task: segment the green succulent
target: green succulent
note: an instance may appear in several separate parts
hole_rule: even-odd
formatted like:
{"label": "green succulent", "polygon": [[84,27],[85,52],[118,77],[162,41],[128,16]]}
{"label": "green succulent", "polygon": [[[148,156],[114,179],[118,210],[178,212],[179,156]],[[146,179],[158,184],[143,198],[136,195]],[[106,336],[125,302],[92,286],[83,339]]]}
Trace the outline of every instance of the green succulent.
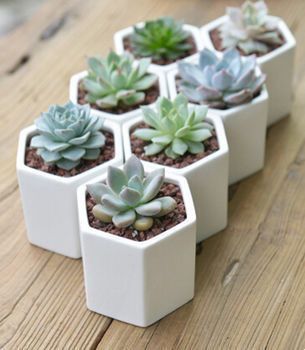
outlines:
{"label": "green succulent", "polygon": [[192,46],[188,43],[186,41],[190,34],[184,30],[181,22],[177,21],[170,17],[163,17],[156,20],[145,22],[143,27],[134,26],[134,33],[130,36],[132,49],[136,56],[143,57],[150,57],[154,60],[166,59],[175,60],[179,58],[186,53]]}
{"label": "green succulent", "polygon": [[71,169],[78,165],[82,159],[86,159],[93,160],[98,158],[100,154],[100,149],[105,145],[105,137],[100,130],[103,124],[103,120],[96,116],[90,115],[90,105],[78,106],[70,102],[62,106],[56,105],[50,106],[48,112],[43,113],[35,122],[36,127],[39,134],[35,136],[31,139],[30,146],[37,149],[37,154],[41,156],[46,164],[55,164],[60,168],[67,170]]}
{"label": "green succulent", "polygon": [[143,119],[151,128],[139,128],[133,132],[136,137],[146,141],[152,141],[149,145],[145,147],[145,154],[148,156],[154,155],[164,151],[167,156],[174,159],[185,154],[187,151],[195,155],[204,151],[203,141],[211,137],[212,135],[213,126],[205,121],[208,109],[208,106],[189,106],[187,98],[183,94],[179,94],[173,102],[168,99],[163,97],[158,99],[157,104],[157,111],[147,107],[142,107]]}
{"label": "green succulent", "polygon": [[107,180],[107,184],[101,183],[88,184],[86,188],[97,204],[93,208],[93,214],[98,220],[108,223],[113,223],[116,227],[121,228],[127,227],[132,225],[137,231],[144,231],[149,229],[153,224],[155,218],[163,216],[169,213],[175,209],[177,204],[173,198],[168,196],[164,197],[156,198],[164,181],[164,169],[161,168],[151,172],[146,177],[142,163],[136,156],[131,156],[125,164],[123,169],[110,166],[108,169]]}
{"label": "green succulent", "polygon": [[150,59],[142,59],[138,62],[134,62],[134,58],[130,53],[126,53],[121,56],[111,51],[106,59],[95,57],[88,58],[88,76],[83,81],[83,85],[87,93],[85,97],[86,101],[99,107],[105,109],[116,107],[120,104],[127,106],[132,106],[143,102],[145,98],[145,91],[157,82],[157,75],[146,73],[151,61]]}

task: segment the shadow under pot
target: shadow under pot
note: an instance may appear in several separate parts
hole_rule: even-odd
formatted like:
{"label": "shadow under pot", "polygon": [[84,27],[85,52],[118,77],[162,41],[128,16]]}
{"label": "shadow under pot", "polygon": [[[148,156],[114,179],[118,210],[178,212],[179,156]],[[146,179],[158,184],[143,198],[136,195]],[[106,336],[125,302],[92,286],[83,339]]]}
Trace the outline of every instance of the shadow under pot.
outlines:
{"label": "shadow under pot", "polygon": [[84,160],[76,167],[68,171],[59,168],[55,165],[46,165],[43,160],[30,145],[30,140],[38,133],[35,125],[28,127],[21,131],[19,139],[16,167],[28,239],[30,243],[53,252],[61,254],[71,258],[81,258],[81,252],[77,211],[76,190],[79,186],[100,174],[105,172],[109,165],[121,165],[123,161],[123,154],[120,129],[118,125],[110,121],[105,121],[101,130],[106,138],[105,144],[101,149],[101,153],[98,159],[93,161]]}

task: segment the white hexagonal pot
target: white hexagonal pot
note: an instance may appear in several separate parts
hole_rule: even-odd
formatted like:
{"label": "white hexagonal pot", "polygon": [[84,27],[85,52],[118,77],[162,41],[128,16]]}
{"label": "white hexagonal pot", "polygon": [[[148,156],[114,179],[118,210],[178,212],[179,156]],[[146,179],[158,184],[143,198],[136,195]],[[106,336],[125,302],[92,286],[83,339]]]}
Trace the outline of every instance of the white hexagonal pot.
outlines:
{"label": "white hexagonal pot", "polygon": [[[197,236],[196,241],[199,242],[223,230],[227,225],[228,191],[228,186],[229,154],[227,141],[222,121],[220,117],[214,114],[209,112],[207,119],[215,128],[216,133],[219,145],[219,150],[192,164],[184,168],[178,169],[171,167],[143,161],[144,164],[148,164],[155,168],[160,167],[164,167],[171,173],[185,176],[189,183],[193,197],[197,218]],[[141,116],[134,120],[126,123],[122,126],[123,138],[123,143],[125,155],[125,159],[129,158],[132,154],[130,140],[130,131],[137,125],[144,121]]]}
{"label": "white hexagonal pot", "polygon": [[[209,110],[218,115],[222,118],[226,134],[229,147],[229,185],[233,184],[257,172],[262,169],[264,165],[266,128],[268,113],[268,93],[265,86],[260,95],[247,104],[225,110],[211,109]],[[168,73],[168,85],[170,98],[173,99],[177,96],[176,79],[178,74],[178,70],[174,70]],[[199,63],[195,60],[192,60],[194,64]],[[258,68],[257,74],[261,74]]]}
{"label": "white hexagonal pot", "polygon": [[[142,327],[146,327],[160,319],[189,301],[194,297],[195,250],[196,232],[195,234],[196,218],[193,202],[187,181],[182,177],[166,173],[166,181],[178,185],[181,189],[185,205],[187,217],[183,222],[153,238],[142,242],[137,242],[89,227],[86,206],[86,186],[81,186],[78,190],[78,206],[81,237],[87,306],[90,310],[118,320]],[[107,176],[102,176],[90,182],[97,182],[104,181]],[[146,172],[152,171],[150,167],[145,166]]]}
{"label": "white hexagonal pot", "polygon": [[[99,116],[109,120],[115,121],[121,125],[124,122],[132,119],[139,114],[140,109],[138,108],[134,110],[121,114],[115,114],[91,108],[92,113]],[[88,71],[83,71],[72,76],[70,80],[69,95],[70,101],[74,103],[74,104],[78,104],[78,86],[80,81],[88,75]],[[159,92],[159,96],[168,97],[167,82],[164,73],[157,69],[153,65],[149,65],[148,72],[154,74],[158,76]],[[154,106],[155,102],[149,105],[150,106]]]}
{"label": "white hexagonal pot", "polygon": [[[294,70],[294,62],[296,43],[295,38],[284,21],[278,17],[270,16],[273,19],[278,20],[278,28],[285,40],[285,44],[269,53],[261,57],[256,58],[262,70],[267,76],[267,85],[269,96],[269,111],[267,124],[268,126],[287,116],[291,112],[293,93],[292,87]],[[209,23],[201,28],[202,35],[205,47],[215,51],[216,50],[212,41],[209,33],[227,21],[227,16],[223,16]]]}
{"label": "white hexagonal pot", "polygon": [[123,153],[120,127],[116,124],[109,121],[105,121],[103,129],[113,133],[115,142],[115,157],[111,160],[107,162],[80,174],[67,178],[47,173],[30,167],[24,164],[26,147],[31,137],[36,134],[36,127],[33,125],[22,130],[20,134],[19,141],[16,166],[19,185],[27,232],[28,241],[33,244],[45,249],[73,258],[81,258],[81,252],[77,211],[76,189],[82,184],[99,175],[104,173],[109,165],[121,165],[123,162]]}
{"label": "white hexagonal pot", "polygon": [[[132,25],[115,33],[114,36],[114,42],[115,50],[118,54],[122,54],[125,50],[123,40],[128,36],[134,32]],[[193,36],[198,52],[202,50],[204,46],[199,28],[195,26],[187,24],[183,24],[183,29],[188,32]],[[169,64],[165,65],[151,64],[158,70],[163,72],[167,72],[172,69],[173,69],[177,66],[176,62]],[[183,61],[188,61],[198,54],[196,53],[183,59]],[[143,27],[145,22],[137,23],[136,26]]]}

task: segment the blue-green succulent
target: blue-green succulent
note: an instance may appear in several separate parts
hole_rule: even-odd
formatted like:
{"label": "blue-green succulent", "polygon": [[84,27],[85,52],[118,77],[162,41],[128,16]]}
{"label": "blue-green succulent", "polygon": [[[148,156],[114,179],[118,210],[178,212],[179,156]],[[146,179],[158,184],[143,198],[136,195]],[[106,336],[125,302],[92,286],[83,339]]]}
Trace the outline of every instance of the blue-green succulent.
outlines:
{"label": "blue-green succulent", "polygon": [[199,65],[179,61],[178,65],[179,75],[181,79],[178,84],[178,89],[186,95],[190,101],[198,103],[208,104],[211,108],[224,109],[250,102],[261,90],[266,78],[265,74],[257,74],[257,64],[255,55],[249,56],[243,58],[236,49],[228,49],[219,57],[213,52],[205,48],[200,54]]}
{"label": "blue-green succulent", "polygon": [[106,223],[112,223],[119,228],[123,228],[131,226],[138,231],[145,231],[152,227],[154,219],[168,214],[176,208],[177,204],[173,198],[168,196],[156,198],[164,181],[164,169],[160,168],[149,173],[145,176],[144,169],[141,161],[135,156],[131,156],[125,164],[123,169],[111,166],[108,168],[107,183],[96,183],[87,185],[88,192],[92,196],[96,203],[92,210],[94,216],[99,220]]}
{"label": "blue-green succulent", "polygon": [[95,160],[99,157],[101,150],[105,143],[105,137],[101,131],[103,120],[99,117],[91,115],[89,105],[79,106],[70,102],[62,106],[56,105],[50,106],[49,110],[41,115],[35,122],[38,134],[31,138],[30,146],[37,149],[37,154],[40,155],[46,164],[54,164],[63,169],[69,170],[75,167],[80,163],[81,159]]}
{"label": "blue-green succulent", "polygon": [[144,121],[151,128],[138,128],[133,132],[136,137],[146,141],[151,141],[151,143],[145,147],[145,154],[148,156],[154,155],[164,151],[167,156],[174,159],[188,152],[196,154],[204,151],[204,141],[212,136],[213,126],[206,121],[206,117],[208,110],[207,106],[190,106],[187,99],[183,94],[179,94],[173,102],[164,97],[159,98],[157,102],[157,110],[147,107],[141,107]]}

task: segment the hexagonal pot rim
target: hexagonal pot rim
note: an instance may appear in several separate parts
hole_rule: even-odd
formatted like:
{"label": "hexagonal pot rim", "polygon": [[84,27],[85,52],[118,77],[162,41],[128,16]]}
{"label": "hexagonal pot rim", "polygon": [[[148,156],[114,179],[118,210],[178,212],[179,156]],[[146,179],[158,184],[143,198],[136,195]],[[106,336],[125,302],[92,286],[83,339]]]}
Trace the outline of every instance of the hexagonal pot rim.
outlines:
{"label": "hexagonal pot rim", "polygon": [[[223,110],[214,108],[209,108],[209,111],[219,115],[224,118],[235,113],[237,113],[249,106],[257,104],[268,99],[268,91],[265,83],[259,95],[246,104],[239,105],[228,109]],[[167,75],[168,89],[170,98],[173,99],[177,96],[178,92],[176,88],[176,82],[175,84],[176,79],[175,79],[178,73],[178,68],[170,71]],[[261,68],[257,67],[256,70],[256,75],[262,74]],[[191,64],[195,64],[199,61],[197,57],[196,59],[192,60]],[[222,54],[217,51],[216,53],[218,56]]]}
{"label": "hexagonal pot rim", "polygon": [[[95,237],[113,241],[119,244],[143,250],[150,247],[150,246],[160,244],[163,240],[170,239],[175,234],[177,230],[181,230],[195,223],[196,223],[196,215],[193,201],[190,189],[187,181],[183,176],[170,173],[165,169],[165,182],[172,183],[178,185],[182,193],[182,195],[186,213],[186,217],[184,221],[165,231],[154,237],[144,241],[136,241],[108,233],[108,232],[96,229],[90,226],[88,220],[86,202],[86,198],[87,190],[86,185],[91,183],[102,182],[106,180],[107,174],[97,177],[78,187],[77,192],[77,203],[80,232],[85,232]],[[143,162],[145,173],[151,172],[155,168]]]}
{"label": "hexagonal pot rim", "polygon": [[[278,28],[285,40],[284,44],[276,49],[260,57],[257,57],[258,64],[263,64],[266,62],[271,60],[277,56],[290,49],[296,46],[296,41],[294,37],[289,28],[283,19],[279,17],[269,15],[268,17],[272,19],[278,21]],[[214,51],[219,52],[215,47],[210,37],[210,32],[214,29],[218,28],[219,26],[227,21],[228,16],[224,15],[212,21],[205,25],[200,28],[202,35],[202,40],[206,43],[208,48],[213,48]]]}
{"label": "hexagonal pot rim", "polygon": [[[183,29],[191,34],[194,40],[195,44],[197,48],[197,52],[193,54],[180,60],[186,61],[190,60],[200,52],[204,47],[202,37],[199,28],[193,25],[187,24],[183,24]],[[123,39],[127,36],[134,32],[133,26],[129,26],[129,27],[122,29],[118,31],[114,34],[114,44],[115,50],[118,54],[122,54],[125,51],[123,43]],[[155,67],[161,71],[166,72],[174,68],[177,64],[177,62],[175,62],[165,65],[159,65],[154,63],[150,64]],[[142,28],[144,26],[144,22],[140,22],[134,25]]]}
{"label": "hexagonal pot rim", "polygon": [[[103,111],[93,108],[91,109],[92,114],[97,115],[101,117],[121,123],[127,120],[136,115],[140,112],[140,108],[135,109],[121,114],[116,114]],[[70,80],[69,93],[69,98],[74,104],[78,104],[78,85],[80,81],[88,75],[88,71],[84,69],[84,71],[77,73],[72,76]],[[157,75],[158,79],[159,91],[159,97],[163,96],[168,98],[168,93],[166,77],[165,77],[164,73],[157,69],[152,65],[150,65],[147,71],[150,73]],[[148,105],[151,107],[155,105],[156,101]]]}
{"label": "hexagonal pot rim", "polygon": [[[228,153],[229,149],[222,120],[216,113],[209,111],[207,117],[207,121],[211,123],[214,126],[219,147],[219,149],[211,154],[183,168],[176,168],[165,165],[159,164],[155,164],[145,160],[141,161],[146,165],[149,165],[155,168],[158,167],[163,166],[171,172],[174,172],[180,175],[184,176],[191,172],[195,169],[202,166],[227,153]],[[130,157],[132,153],[131,149],[130,134],[130,130],[135,126],[143,121],[142,115],[128,122],[124,123],[122,127],[123,145],[125,157],[126,158]]]}
{"label": "hexagonal pot rim", "polygon": [[116,123],[105,119],[101,130],[104,130],[112,133],[114,137],[114,151],[115,153],[113,158],[106,162],[96,166],[81,173],[70,177],[65,177],[52,174],[36,169],[30,167],[25,164],[25,155],[28,139],[37,133],[37,129],[34,124],[25,128],[21,130],[19,138],[18,150],[17,151],[16,166],[17,170],[27,171],[30,174],[37,174],[38,171],[41,175],[40,176],[54,182],[63,183],[70,183],[82,181],[86,181],[86,178],[91,177],[95,173],[102,171],[107,167],[112,164],[122,160],[124,155],[119,153],[123,148],[120,128]]}

